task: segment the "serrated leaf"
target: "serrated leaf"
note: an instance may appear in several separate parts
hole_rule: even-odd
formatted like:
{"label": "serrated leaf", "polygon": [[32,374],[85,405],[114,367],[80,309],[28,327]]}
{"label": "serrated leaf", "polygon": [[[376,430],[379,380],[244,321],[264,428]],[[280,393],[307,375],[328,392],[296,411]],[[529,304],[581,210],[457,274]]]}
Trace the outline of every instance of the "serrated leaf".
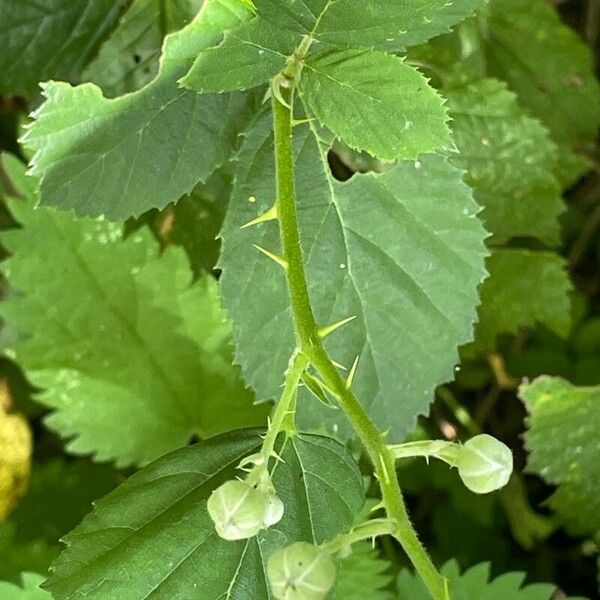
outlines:
{"label": "serrated leaf", "polygon": [[90,83],[75,87],[62,83],[50,82],[44,86],[46,101],[35,114],[35,121],[24,137],[24,142],[35,154],[31,164],[31,173],[40,178],[41,203],[74,210],[77,214],[95,216],[103,214],[112,219],[120,219],[140,214],[154,207],[161,208],[192,190],[199,181],[204,181],[229,158],[237,143],[237,137],[254,111],[257,96],[239,94],[203,95],[180,88],[177,81],[188,71],[197,52],[219,42],[223,30],[238,23],[250,13],[239,8],[233,13],[227,2],[208,0],[206,9],[188,27],[166,38],[160,73],[156,79],[140,91],[112,100],[103,97],[100,88]]}
{"label": "serrated leaf", "polygon": [[475,10],[483,5],[486,0],[416,0],[400,3],[396,0],[372,0],[361,10],[356,10],[355,0],[255,0],[257,12],[267,20],[303,35],[310,35],[322,42],[336,46],[364,47],[381,49],[391,52],[400,51],[408,46],[421,43],[432,37],[448,31],[452,26],[471,15]]}
{"label": "serrated leaf", "polygon": [[337,583],[334,594],[335,600],[363,600],[367,598],[371,600],[392,600],[394,596],[389,588],[393,578],[390,572],[391,563],[380,557],[378,551],[367,541],[353,545],[351,555],[340,560]]}
{"label": "serrated leaf", "polygon": [[46,208],[33,209],[28,203],[13,201],[10,206],[23,228],[5,233],[1,239],[14,256],[2,266],[16,294],[1,305],[2,316],[24,336],[12,349],[33,384],[45,389],[38,399],[55,410],[45,422],[70,440],[68,448],[76,454],[94,454],[97,460],[116,460],[118,465],[143,464],[188,442],[193,434],[203,438],[239,426],[261,423],[265,412],[252,407],[252,396],[239,378],[238,369],[232,367],[229,340],[230,324],[223,319],[215,280],[207,276],[190,287],[191,272],[182,250],[170,249],[159,258],[157,245],[148,233],[139,232],[122,242],[122,227],[101,220],[81,219]]}
{"label": "serrated leaf", "polygon": [[553,174],[557,161],[557,149],[545,128],[536,120],[528,116],[519,106],[515,95],[507,89],[505,84],[493,79],[482,80],[444,88],[444,94],[448,100],[454,138],[459,154],[451,158],[452,162],[467,171],[466,180],[474,189],[477,202],[483,207],[482,219],[492,236],[487,243],[500,244],[514,238],[535,237],[552,247],[561,242],[558,217],[563,210],[560,187]]}
{"label": "serrated leaf", "polygon": [[134,0],[128,11],[124,14],[115,30],[107,41],[103,44],[99,53],[83,72],[82,79],[97,84],[107,97],[114,97],[140,89],[151,81],[158,73],[161,50],[164,36],[183,27],[190,22],[202,4],[202,0],[173,0],[166,2],[159,0]]}
{"label": "serrated leaf", "polygon": [[267,82],[285,67],[288,57],[292,55],[300,40],[299,36],[287,30],[277,28],[257,16],[251,21],[229,31],[220,45],[200,52],[190,71],[181,81],[184,86],[202,93],[245,90]]}
{"label": "serrated leaf", "polygon": [[[442,573],[449,577],[451,591],[453,600],[550,600],[557,587],[550,584],[538,584],[524,585],[525,573],[510,573],[504,574],[492,580],[490,573],[490,564],[483,563],[473,567],[461,574],[460,570],[456,562],[449,562],[442,569]],[[430,597],[424,585],[418,576],[405,570],[401,572],[398,581],[399,598],[410,600],[429,600]]]}
{"label": "serrated leaf", "polygon": [[38,91],[38,82],[53,78],[76,81],[83,67],[95,53],[104,38],[111,30],[129,0],[93,0],[89,2],[73,2],[69,0],[55,0],[27,1],[0,0],[0,88],[0,92],[17,95],[32,96]]}
{"label": "serrated leaf", "polygon": [[428,85],[427,81],[417,70],[403,62],[401,58],[370,50],[325,50],[312,55],[307,59],[302,76],[300,92],[309,113],[314,115],[337,136],[353,148],[366,151],[379,158],[390,161],[401,158],[415,158],[422,153],[431,152],[450,145],[450,131],[447,123],[448,117],[441,97]]}
{"label": "serrated leaf", "polygon": [[550,504],[577,533],[600,533],[600,466],[598,462],[598,441],[600,437],[600,421],[598,417],[600,406],[600,387],[577,387],[561,378],[544,376],[520,387],[520,396],[525,403],[529,413],[527,421],[528,430],[525,436],[527,448],[530,452],[528,459],[528,468],[539,474],[549,483],[559,486],[558,490],[550,500]]}
{"label": "serrated leaf", "polygon": [[520,102],[549,127],[555,139],[559,142],[575,146],[595,140],[600,122],[600,89],[594,73],[593,62],[590,50],[574,32],[562,23],[555,7],[548,3],[538,0],[493,0],[487,24],[486,52],[491,73],[507,81],[512,89],[518,93]]}
{"label": "serrated leaf", "polygon": [[475,346],[481,350],[492,350],[495,346],[496,336],[501,333],[516,333],[520,327],[532,327],[540,322],[560,336],[567,337],[571,324],[571,308],[570,293],[572,289],[564,260],[554,252],[534,251],[512,248],[498,249],[493,251],[486,263],[490,275],[481,288],[481,305],[479,309],[479,321],[476,329]]}
{"label": "serrated leaf", "polygon": [[[296,183],[303,251],[306,262],[311,299],[321,327],[355,315],[356,319],[325,339],[334,359],[349,368],[358,354],[359,358],[354,389],[375,421],[384,429],[392,431],[390,439],[400,440],[413,426],[417,415],[426,411],[435,385],[451,378],[457,358],[456,345],[470,338],[478,296],[475,288],[485,275],[483,265],[485,232],[477,218],[467,219],[464,213],[474,215],[479,211],[462,179],[462,173],[438,156],[426,156],[420,163],[405,162],[383,175],[357,175],[345,185],[333,181],[323,154],[307,124],[295,127]],[[279,254],[278,223],[271,222],[241,230],[242,226],[274,205],[274,170],[270,124],[268,114],[247,135],[239,157],[236,184],[223,230],[222,285],[225,306],[235,325],[236,361],[243,365],[245,375],[263,401],[275,397],[294,342],[283,270],[251,248],[253,243]],[[300,410],[309,422],[347,428],[341,411],[319,410],[318,402],[300,402]]]}
{"label": "serrated leaf", "polygon": [[4,600],[52,600],[51,595],[46,591],[41,589],[41,585],[45,579],[43,576],[33,573],[22,573],[22,584],[19,586],[9,583],[0,581],[0,597]]}
{"label": "serrated leaf", "polygon": [[257,431],[238,431],[171,453],[136,474],[111,494],[97,503],[95,511],[64,539],[68,546],[54,566],[47,586],[56,600],[85,595],[89,598],[133,600],[162,596],[175,600],[216,600],[226,596],[234,600],[246,600],[250,589],[253,598],[270,598],[265,573],[266,560],[275,549],[297,540],[320,542],[348,528],[364,501],[362,478],[354,461],[346,449],[332,439],[314,435],[300,435],[287,441],[279,452],[284,460],[274,470],[274,485],[285,506],[284,518],[276,525],[262,532],[258,537],[237,542],[226,541],[218,537],[206,509],[206,501],[212,490],[235,474],[235,468],[244,457],[258,450],[261,440]]}

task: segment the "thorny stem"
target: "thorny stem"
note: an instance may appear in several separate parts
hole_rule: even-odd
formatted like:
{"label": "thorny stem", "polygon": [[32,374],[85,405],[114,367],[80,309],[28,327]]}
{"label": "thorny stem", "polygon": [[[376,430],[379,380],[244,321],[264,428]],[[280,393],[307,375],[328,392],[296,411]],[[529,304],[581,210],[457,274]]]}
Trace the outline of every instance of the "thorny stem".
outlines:
{"label": "thorny stem", "polygon": [[287,263],[286,273],[288,290],[298,345],[322,378],[325,385],[335,393],[342,408],[358,434],[370,457],[381,488],[383,505],[389,518],[395,522],[392,534],[400,543],[435,600],[448,600],[450,596],[446,579],[438,573],[411,524],[396,475],[394,457],[386,445],[384,437],[375,426],[354,394],[340,375],[324,348],[310,301],[302,254],[296,205],[294,164],[292,140],[293,100],[293,83],[288,87],[282,86],[277,94],[272,95],[275,141],[275,151],[278,217],[284,257]]}
{"label": "thorny stem", "polygon": [[373,519],[358,525],[348,532],[340,534],[332,540],[322,544],[322,547],[332,554],[343,552],[349,547],[358,542],[369,539],[385,535],[394,535],[395,522],[388,519]]}
{"label": "thorny stem", "polygon": [[261,452],[266,464],[268,464],[269,459],[274,453],[275,444],[279,433],[283,430],[287,430],[291,432],[293,428],[293,420],[289,419],[293,406],[300,380],[308,364],[308,359],[303,353],[296,351],[292,356],[285,380],[283,391],[274,411],[271,422],[266,435],[263,441]]}

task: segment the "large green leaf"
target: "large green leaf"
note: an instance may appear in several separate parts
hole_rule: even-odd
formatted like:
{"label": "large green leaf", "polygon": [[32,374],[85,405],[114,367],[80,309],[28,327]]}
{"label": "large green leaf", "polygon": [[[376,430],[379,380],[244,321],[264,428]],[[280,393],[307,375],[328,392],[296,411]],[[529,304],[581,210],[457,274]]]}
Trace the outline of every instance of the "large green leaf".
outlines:
{"label": "large green leaf", "polygon": [[190,22],[202,4],[202,0],[173,0],[166,2],[159,0],[134,0],[130,8],[122,18],[118,26],[111,36],[103,45],[99,53],[83,72],[83,80],[97,83],[107,97],[115,97],[139,89],[151,81],[158,73],[160,56],[163,39],[166,34],[180,29]]}
{"label": "large green leaf", "polygon": [[448,116],[441,97],[428,84],[426,79],[414,68],[404,63],[401,58],[371,50],[325,50],[310,56],[306,62],[302,76],[300,92],[309,112],[313,114],[336,135],[353,148],[366,151],[382,159],[415,158],[422,153],[431,152],[450,145],[450,131],[447,123]]}
{"label": "large green leaf", "polygon": [[[344,185],[332,180],[324,155],[308,125],[295,126],[295,159],[302,246],[307,268],[311,298],[319,324],[325,325],[353,315],[357,319],[326,340],[333,357],[349,367],[358,354],[360,359],[354,389],[381,428],[392,430],[391,439],[399,440],[413,426],[417,415],[426,411],[436,385],[451,378],[457,359],[456,346],[471,338],[478,296],[475,289],[484,276],[485,232],[476,216],[478,209],[459,171],[440,156],[425,156],[421,162],[405,162],[383,175],[358,175]],[[247,135],[239,157],[236,184],[223,232],[222,285],[225,306],[235,323],[236,358],[262,401],[275,397],[294,342],[283,270],[253,249],[253,242],[273,252],[280,252],[277,222],[239,229],[274,204],[273,142],[267,114]],[[330,426],[345,426],[342,413],[302,402],[301,410],[312,424],[326,420]]]}
{"label": "large green leaf", "polygon": [[528,467],[542,476],[547,482],[560,486],[550,501],[551,506],[578,532],[600,533],[600,465],[598,461],[598,441],[600,437],[600,387],[576,387],[563,379],[543,376],[520,388],[520,395],[527,407],[529,414],[527,421],[526,445],[529,451]]}
{"label": "large green leaf", "polygon": [[190,72],[181,80],[183,84],[200,92],[217,92],[247,89],[265,83],[285,67],[288,57],[292,55],[300,40],[299,36],[288,30],[280,29],[258,17],[226,33],[224,40],[220,45],[200,52]]}
{"label": "large green leaf", "polygon": [[[490,565],[486,563],[479,564],[461,574],[458,564],[453,561],[444,566],[442,572],[449,578],[453,600],[551,600],[556,587],[550,584],[535,584],[523,586],[526,574],[516,572],[504,574],[492,580],[490,574]],[[418,576],[407,571],[401,571],[398,581],[399,600],[429,600],[430,597],[424,585]]]}
{"label": "large green leaf", "polygon": [[546,129],[537,121],[528,116],[519,106],[515,95],[506,89],[506,85],[496,80],[483,79],[478,81],[443,89],[451,116],[454,139],[460,153],[452,158],[452,162],[467,171],[466,180],[475,190],[475,198],[484,208],[482,217],[487,228],[493,235],[487,242],[494,244],[504,243],[512,238],[536,237],[552,247],[560,242],[558,218],[564,207],[561,198],[560,187],[553,174],[557,160],[557,150]]}
{"label": "large green leaf", "polygon": [[479,321],[476,328],[475,345],[481,350],[492,350],[495,346],[496,336],[501,333],[517,333],[520,327],[532,327],[539,323],[543,324],[563,338],[568,335],[571,324],[571,307],[570,294],[572,287],[566,269],[565,261],[554,252],[533,251],[514,248],[494,249],[486,264],[490,275],[481,288],[481,305],[479,309]]}
{"label": "large green leaf", "polygon": [[18,586],[5,582],[0,581],[0,597],[4,600],[52,600],[51,596],[48,592],[41,589],[40,586],[44,581],[44,577],[34,573],[24,573],[22,576],[22,585]]}
{"label": "large green leaf", "polygon": [[182,250],[170,249],[159,258],[157,245],[148,232],[140,232],[121,242],[122,227],[100,220],[76,219],[72,215],[47,208],[32,209],[30,202],[12,201],[11,208],[22,228],[4,233],[1,239],[14,256],[4,263],[4,273],[17,293],[1,305],[2,316],[24,337],[11,348],[32,382],[45,390],[38,399],[54,410],[46,424],[71,439],[68,448],[76,454],[93,453],[98,460],[116,460],[118,465],[143,464],[172,449],[185,445],[194,433],[203,438],[238,426],[261,423],[265,412],[252,407],[252,396],[239,378],[238,368],[231,367],[230,324],[223,319],[216,283],[209,275],[190,287],[191,271]]}
{"label": "large green leaf", "polygon": [[594,73],[593,61],[590,50],[573,31],[563,24],[555,8],[550,3],[539,0],[493,0],[486,30],[486,48],[491,72],[506,81],[519,95],[520,102],[548,126],[557,141],[576,146],[595,140],[600,122],[600,89]]}
{"label": "large green leaf", "polygon": [[38,89],[38,82],[53,78],[76,81],[82,69],[93,56],[102,41],[110,31],[129,0],[91,0],[87,2],[74,2],[70,0],[0,0],[0,92],[26,96],[34,95]]}
{"label": "large green leaf", "polygon": [[293,541],[321,542],[348,528],[364,501],[362,478],[352,457],[344,447],[330,438],[312,435],[300,435],[286,441],[280,452],[283,459],[274,472],[274,484],[285,506],[284,518],[276,525],[264,531],[255,538],[234,542],[226,541],[218,537],[206,509],[206,501],[212,490],[225,480],[232,478],[241,459],[259,448],[261,441],[257,431],[231,433],[169,454],[138,473],[96,505],[95,511],[64,540],[69,545],[53,568],[48,587],[56,600],[79,597],[104,599],[135,600],[162,597],[172,600],[199,600],[271,598],[265,574],[266,561],[274,550]]}
{"label": "large green leaf", "polygon": [[50,82],[43,88],[47,100],[36,113],[34,122],[23,139],[28,147],[36,152],[32,162],[31,174],[41,177],[41,202],[93,216],[104,214],[110,218],[119,219],[139,214],[153,207],[161,208],[190,192],[200,180],[206,180],[230,155],[236,146],[238,135],[253,112],[257,98],[251,95],[199,95],[193,91],[181,89],[177,82],[190,68],[194,56],[201,50],[219,42],[223,30],[238,23],[250,13],[234,0],[208,0],[206,7],[189,26],[166,39],[160,74],[154,81],[140,91],[112,100],[103,97],[100,88],[90,83],[73,88],[69,84]]}
{"label": "large green leaf", "polygon": [[281,27],[287,28],[301,34],[310,34],[320,41],[337,46],[378,48],[389,51],[400,51],[408,46],[421,43],[432,37],[448,31],[452,26],[471,15],[478,8],[487,0],[412,0],[406,3],[395,0],[371,0],[360,10],[356,10],[356,0],[255,0],[255,4],[260,15]]}

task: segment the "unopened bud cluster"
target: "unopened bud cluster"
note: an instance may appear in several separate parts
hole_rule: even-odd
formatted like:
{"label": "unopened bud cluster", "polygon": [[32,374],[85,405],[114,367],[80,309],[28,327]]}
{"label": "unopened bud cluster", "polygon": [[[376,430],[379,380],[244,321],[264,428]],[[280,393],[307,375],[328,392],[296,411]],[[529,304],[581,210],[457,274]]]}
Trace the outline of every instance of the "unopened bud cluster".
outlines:
{"label": "unopened bud cluster", "polygon": [[[278,523],[282,518],[284,511],[283,503],[276,493],[264,462],[258,462],[252,469],[248,470],[248,476],[244,479],[235,479],[226,482],[213,491],[208,500],[207,507],[208,512],[215,525],[218,535],[222,538],[231,541],[250,538],[256,536],[260,531]],[[240,466],[248,464],[247,459]]]}
{"label": "unopened bud cluster", "polygon": [[273,595],[278,600],[325,600],[335,584],[337,573],[336,564],[330,553],[326,549],[304,542],[298,542],[274,552],[269,559],[267,573]]}

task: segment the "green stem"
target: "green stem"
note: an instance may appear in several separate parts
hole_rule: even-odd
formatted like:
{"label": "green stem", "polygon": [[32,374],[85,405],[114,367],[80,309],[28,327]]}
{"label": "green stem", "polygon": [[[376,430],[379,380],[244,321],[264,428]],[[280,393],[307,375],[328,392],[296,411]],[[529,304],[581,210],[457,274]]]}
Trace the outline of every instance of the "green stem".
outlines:
{"label": "green stem", "polygon": [[458,456],[460,449],[460,445],[454,442],[439,440],[425,440],[396,445],[388,446],[395,459],[422,457],[427,459],[432,458],[436,458],[445,462],[452,467],[457,466]]}
{"label": "green stem", "polygon": [[292,410],[300,380],[308,364],[308,359],[302,352],[296,351],[290,360],[290,364],[286,376],[283,391],[273,413],[269,428],[262,444],[261,452],[266,464],[273,455],[277,437],[282,430],[286,430],[291,433],[294,427],[293,420],[290,420],[290,416],[294,414]]}
{"label": "green stem", "polygon": [[322,544],[322,547],[332,554],[344,551],[355,543],[372,538],[387,535],[394,535],[396,523],[388,519],[372,519],[354,527],[351,531],[339,535],[332,540]]}
{"label": "green stem", "polygon": [[420,542],[408,516],[396,474],[394,457],[387,447],[383,436],[375,426],[358,400],[342,378],[324,348],[310,302],[300,240],[295,191],[295,180],[292,139],[292,115],[293,87],[281,87],[281,100],[273,93],[272,100],[274,122],[278,217],[284,256],[287,263],[286,274],[294,325],[299,346],[319,373],[324,382],[336,395],[342,408],[358,434],[372,461],[381,488],[383,504],[389,518],[397,522],[393,534],[400,543],[435,600],[448,600],[449,594],[446,579],[438,573],[424,548]]}

